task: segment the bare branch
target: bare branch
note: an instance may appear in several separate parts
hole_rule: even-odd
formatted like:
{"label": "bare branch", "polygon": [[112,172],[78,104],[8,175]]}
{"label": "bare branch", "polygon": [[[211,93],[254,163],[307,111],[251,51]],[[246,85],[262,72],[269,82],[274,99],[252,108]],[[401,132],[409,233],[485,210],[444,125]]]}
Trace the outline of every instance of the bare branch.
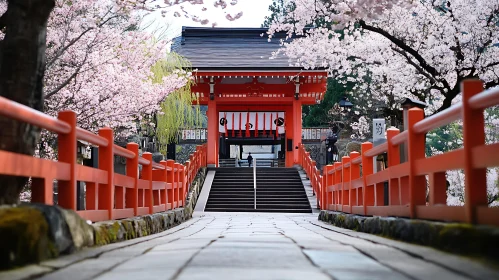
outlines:
{"label": "bare branch", "polygon": [[119,17],[119,15],[115,15],[111,17],[110,17],[104,21],[96,27],[92,27],[88,28],[82,32],[82,33],[72,40],[67,45],[60,49],[57,53],[51,60],[47,62],[47,68],[48,68],[68,49],[81,39],[85,34],[94,29],[95,29],[99,28],[103,26],[111,20],[115,18]]}
{"label": "bare branch", "polygon": [[[398,47],[414,57],[418,62],[422,69],[423,69],[429,74],[435,78],[439,76],[439,72],[435,68],[428,64],[424,58],[415,50],[409,46],[404,42],[401,39],[397,38],[386,31],[380,28],[369,25],[363,20],[360,20],[359,23],[361,27],[365,29],[379,34],[383,36],[389,40],[393,43]],[[449,85],[445,79],[438,79],[443,84],[445,88],[451,89],[450,85]]]}

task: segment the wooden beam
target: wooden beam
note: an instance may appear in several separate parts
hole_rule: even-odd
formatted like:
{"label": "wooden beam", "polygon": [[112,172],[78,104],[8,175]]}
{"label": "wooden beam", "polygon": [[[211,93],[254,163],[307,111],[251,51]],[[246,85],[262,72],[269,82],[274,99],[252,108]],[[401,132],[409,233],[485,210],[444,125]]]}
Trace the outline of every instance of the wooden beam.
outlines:
{"label": "wooden beam", "polygon": [[[266,106],[267,105],[292,105],[294,97],[283,97],[273,98],[251,97],[242,97],[224,98],[220,98],[216,97],[217,104],[224,105],[228,105],[233,104],[233,106],[238,105]],[[317,104],[315,97],[300,97],[300,102],[301,100],[302,105],[313,105]],[[198,102],[193,102],[193,105],[207,105],[210,97],[202,97],[204,98],[199,98]]]}
{"label": "wooden beam", "polygon": [[243,71],[232,71],[228,72],[220,71],[199,71],[193,72],[193,76],[204,77],[216,77],[220,76],[233,77],[238,77],[242,76],[245,77],[250,77],[258,76],[266,77],[264,76],[270,77],[275,76],[273,77],[284,76],[290,77],[295,76],[304,76],[308,77],[311,76],[316,77],[314,76],[321,77],[327,77],[327,71],[310,71],[304,70],[302,71]]}
{"label": "wooden beam", "polygon": [[[250,93],[263,94],[284,94],[292,96],[295,92],[295,85],[291,83],[283,84],[269,84],[258,83],[254,84],[215,84],[214,89],[216,94],[246,94]],[[304,84],[300,85],[300,93],[317,93],[326,91],[326,83],[317,83],[315,84]],[[208,84],[196,84],[191,87],[191,92],[199,92],[208,95],[210,89]]]}

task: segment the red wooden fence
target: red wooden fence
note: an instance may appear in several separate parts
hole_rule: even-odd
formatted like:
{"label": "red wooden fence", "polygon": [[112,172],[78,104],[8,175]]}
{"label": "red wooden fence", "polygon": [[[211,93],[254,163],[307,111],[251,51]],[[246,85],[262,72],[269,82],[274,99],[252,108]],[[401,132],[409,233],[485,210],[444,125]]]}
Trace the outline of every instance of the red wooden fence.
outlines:
{"label": "red wooden fence", "polygon": [[[145,153],[140,157],[137,143],[129,143],[125,149],[114,144],[113,130],[109,128],[102,128],[97,135],[76,126],[76,113],[71,111],[64,111],[59,114],[57,119],[25,106],[0,97],[0,114],[13,119],[31,124],[58,134],[58,161],[54,161],[0,150],[0,174],[32,177],[32,202],[53,204],[53,181],[58,180],[58,205],[65,208],[76,210],[77,193],[76,188],[76,181],[86,182],[86,209],[77,211],[83,218],[95,221],[118,219],[160,212],[184,206],[187,193],[190,186],[200,167],[206,166],[206,145],[197,148],[185,165],[176,163],[172,160],[162,161],[158,164],[152,161],[152,154]],[[77,164],[77,140],[83,140],[98,146],[98,169]],[[126,158],[126,175],[114,173],[114,158],[115,154]],[[143,167],[139,177],[139,165]]]}
{"label": "red wooden fence", "polygon": [[[387,129],[387,142],[375,147],[369,142],[361,144],[361,153],[353,152],[348,156],[343,157],[341,161],[325,167],[322,175],[301,144],[300,150],[301,164],[310,179],[321,209],[332,210],[355,214],[373,216],[394,216],[433,220],[450,221],[499,226],[499,208],[487,207],[486,168],[499,166],[499,143],[486,145],[484,127],[484,109],[499,104],[499,89],[483,90],[483,83],[476,80],[466,80],[461,85],[463,102],[425,119],[423,110],[416,108],[408,110],[408,130],[401,133],[394,128]],[[463,120],[463,148],[430,157],[425,157],[425,133],[459,119]],[[465,177],[465,206],[446,206],[446,171],[464,169]],[[373,174],[373,157],[387,152],[388,168]],[[400,163],[400,146],[403,142],[407,146],[408,162]],[[389,204],[384,206],[384,182],[388,182]],[[427,190],[426,175],[429,179],[429,200],[427,205],[426,200]]]}

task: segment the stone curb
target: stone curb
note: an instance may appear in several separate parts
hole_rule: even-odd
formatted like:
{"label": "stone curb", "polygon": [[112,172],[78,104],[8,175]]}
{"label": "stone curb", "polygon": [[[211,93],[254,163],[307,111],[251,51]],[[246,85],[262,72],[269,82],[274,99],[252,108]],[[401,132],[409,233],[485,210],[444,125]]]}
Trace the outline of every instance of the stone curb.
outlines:
{"label": "stone curb", "polygon": [[481,258],[487,258],[495,262],[499,262],[499,228],[490,226],[477,226],[459,223],[450,223],[387,217],[368,217],[331,211],[322,210],[319,215],[319,220],[333,225],[339,227],[402,241],[431,247],[452,253]]}
{"label": "stone curb", "polygon": [[186,207],[154,214],[113,221],[98,222],[92,225],[95,232],[95,245],[104,245],[146,236],[164,231],[170,228],[180,224],[192,217],[192,210],[194,207],[206,176],[206,169],[204,168],[198,173],[191,186],[191,189],[186,200]]}
{"label": "stone curb", "polygon": [[75,212],[70,210],[66,210],[59,207],[33,203],[27,203],[14,206],[0,206],[0,239],[4,241],[0,243],[0,271],[35,263],[65,255],[67,255],[86,247],[99,246],[146,236],[164,231],[182,223],[192,217],[192,213],[206,175],[206,168],[202,168],[198,173],[191,186],[185,207],[155,214],[113,221],[100,222],[90,225]]}

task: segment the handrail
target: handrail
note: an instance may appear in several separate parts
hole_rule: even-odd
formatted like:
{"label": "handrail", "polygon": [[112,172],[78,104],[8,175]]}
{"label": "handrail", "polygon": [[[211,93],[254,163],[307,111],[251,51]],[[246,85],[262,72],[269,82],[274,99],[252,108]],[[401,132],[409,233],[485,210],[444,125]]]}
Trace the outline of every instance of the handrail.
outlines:
{"label": "handrail", "polygon": [[483,109],[494,106],[498,104],[499,104],[499,88],[494,88],[485,91],[479,94],[474,96],[469,99],[469,104],[472,109]]}
{"label": "handrail", "polygon": [[[361,153],[353,152],[332,165],[325,166],[321,174],[302,143],[299,147],[300,163],[310,179],[311,185],[320,209],[337,211],[366,216],[388,216],[469,223],[474,224],[499,226],[499,209],[488,206],[486,175],[485,168],[499,166],[499,158],[488,156],[499,153],[499,143],[485,143],[484,110],[490,107],[499,105],[499,89],[483,90],[483,82],[476,80],[467,80],[461,84],[463,101],[425,119],[424,110],[417,108],[409,109],[406,120],[408,126],[404,133],[393,127],[386,131],[386,142],[375,147],[369,141],[361,144]],[[425,156],[425,133],[448,124],[461,118],[463,129],[463,147],[430,157]],[[464,171],[464,204],[460,206],[447,206],[447,195],[446,171],[460,169]],[[374,172],[376,163],[371,158],[384,153],[387,159],[385,169]],[[400,155],[402,143],[405,147],[406,157],[402,164]],[[384,195],[388,195],[388,204],[384,204]],[[382,187],[388,182],[388,190]]]}
{"label": "handrail", "polygon": [[462,103],[452,106],[444,111],[438,113],[420,121],[414,125],[414,131],[419,134],[424,133],[448,124],[462,117]]}
{"label": "handrail", "polygon": [[158,163],[154,162],[152,162],[152,167],[155,169],[161,170],[165,170],[166,168],[162,165]]}
{"label": "handrail", "polygon": [[397,146],[401,144],[406,142],[408,138],[408,131],[403,131],[391,139],[391,142],[392,146]]}
{"label": "handrail", "polygon": [[254,208],[256,211],[256,193],[257,189],[256,180],[256,158],[254,158],[253,161],[253,173],[254,189]]}
{"label": "handrail", "polygon": [[65,122],[52,117],[34,109],[15,102],[13,102],[6,98],[0,96],[0,115],[24,122],[29,123],[38,127],[43,128],[56,133],[67,134],[71,132],[71,126]]}
{"label": "handrail", "polygon": [[108,147],[109,143],[105,138],[95,134],[91,132],[78,127],[76,129],[76,137],[81,140],[97,145],[101,147]]}
{"label": "handrail", "polygon": [[[184,165],[168,160],[157,163],[153,161],[151,153],[145,153],[140,157],[138,143],[128,143],[126,148],[114,144],[114,131],[110,128],[101,128],[98,135],[77,126],[77,114],[72,111],[61,111],[56,118],[5,98],[0,96],[0,115],[15,120],[33,125],[57,134],[59,149],[57,150],[59,162],[0,150],[0,161],[8,161],[9,165],[0,165],[0,175],[32,177],[32,202],[53,205],[53,185],[44,183],[57,180],[59,185],[57,204],[61,207],[75,211],[83,218],[94,222],[108,220],[119,219],[156,213],[185,206],[186,199],[191,185],[198,171],[207,164],[207,145],[199,146]],[[78,140],[82,140],[98,147],[99,164],[95,167],[81,166],[77,161],[77,152]],[[77,181],[86,182],[84,209],[78,209],[77,202]],[[114,167],[116,155],[126,158],[126,174],[117,174]],[[106,188],[95,188],[102,183]]]}
{"label": "handrail", "polygon": [[[117,145],[114,145],[114,154],[124,157],[128,159],[134,159],[136,155],[132,152],[124,148]],[[147,166],[149,164],[148,162]],[[140,159],[139,160],[140,162]]]}
{"label": "handrail", "polygon": [[371,158],[383,153],[387,151],[388,150],[388,146],[387,143],[383,143],[371,149],[365,153],[365,156]]}
{"label": "handrail", "polygon": [[362,158],[360,157],[356,157],[358,158],[354,158],[351,162],[353,164],[361,164],[362,162]]}

